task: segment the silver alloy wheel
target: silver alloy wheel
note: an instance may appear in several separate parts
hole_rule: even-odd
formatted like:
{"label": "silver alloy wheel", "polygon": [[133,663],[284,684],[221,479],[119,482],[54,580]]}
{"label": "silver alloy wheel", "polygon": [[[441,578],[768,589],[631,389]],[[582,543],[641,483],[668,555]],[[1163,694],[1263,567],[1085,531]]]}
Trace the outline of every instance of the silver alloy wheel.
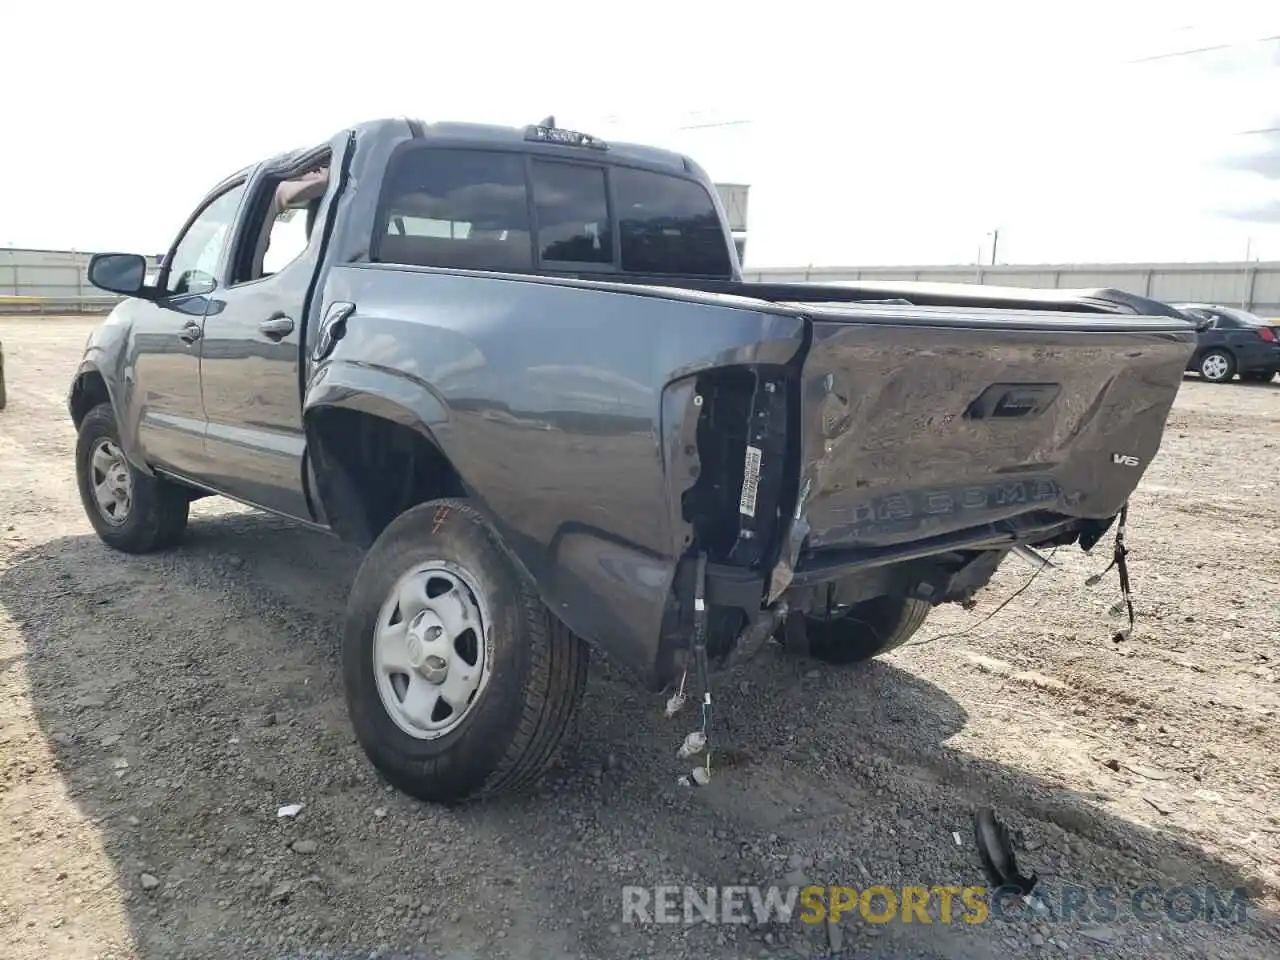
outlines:
{"label": "silver alloy wheel", "polygon": [[482,693],[491,673],[493,657],[488,635],[489,618],[485,599],[472,576],[458,565],[442,560],[420,564],[399,578],[380,610],[373,646],[373,665],[378,692],[386,713],[400,729],[416,739],[431,740],[447,734],[461,723]]}
{"label": "silver alloy wheel", "polygon": [[1205,357],[1201,364],[1201,372],[1206,378],[1217,381],[1225,379],[1229,372],[1230,367],[1227,358],[1221,354],[1215,353]]}
{"label": "silver alloy wheel", "polygon": [[101,438],[95,444],[90,455],[90,479],[96,505],[101,516],[109,523],[117,526],[123,524],[128,518],[132,503],[133,484],[131,470],[118,444],[109,438]]}

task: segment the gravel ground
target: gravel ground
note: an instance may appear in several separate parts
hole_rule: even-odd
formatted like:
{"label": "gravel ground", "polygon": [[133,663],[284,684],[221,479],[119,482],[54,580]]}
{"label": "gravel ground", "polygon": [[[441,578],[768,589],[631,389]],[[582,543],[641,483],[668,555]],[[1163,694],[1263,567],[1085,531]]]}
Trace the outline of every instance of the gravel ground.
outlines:
{"label": "gravel ground", "polygon": [[[1164,444],[1133,502],[1130,542],[1140,628],[1127,644],[1113,646],[1115,577],[1090,590],[1082,582],[1110,557],[1059,550],[1060,573],[1044,573],[990,622],[976,625],[1030,577],[1031,568],[1011,559],[972,611],[938,610],[919,636],[971,629],[849,670],[826,669],[772,649],[721,682],[722,715],[745,750],[703,790],[677,787],[675,749],[692,721],[663,718],[663,698],[637,691],[599,662],[561,764],[534,795],[455,811],[424,806],[382,785],[354,744],[340,695],[335,637],[359,556],[336,541],[215,500],[196,504],[187,545],[168,554],[132,559],[110,553],[92,534],[76,496],[65,391],[90,324],[82,320],[0,320],[10,390],[0,423],[5,479],[0,488],[0,933],[7,958],[186,958],[400,956],[465,958],[782,957],[1280,957],[1274,914],[1280,889],[1280,735],[1280,570],[1274,478],[1280,475],[1280,386],[1184,384]],[[1252,905],[1246,923],[1047,919],[1019,910],[1003,921],[868,924],[854,912],[839,925],[623,925],[622,885],[820,882],[864,886],[983,884],[970,819],[978,805],[992,804],[1020,838],[1020,867],[1039,873],[1048,901],[1065,884],[1114,887],[1122,905],[1142,885],[1248,888]],[[295,818],[276,816],[290,802],[305,805]]]}

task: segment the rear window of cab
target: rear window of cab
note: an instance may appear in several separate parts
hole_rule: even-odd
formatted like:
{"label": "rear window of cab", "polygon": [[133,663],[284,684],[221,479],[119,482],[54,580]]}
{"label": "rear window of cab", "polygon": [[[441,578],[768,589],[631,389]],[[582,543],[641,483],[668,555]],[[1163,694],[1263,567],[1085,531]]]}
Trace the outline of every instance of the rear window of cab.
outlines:
{"label": "rear window of cab", "polygon": [[518,152],[421,146],[396,155],[385,180],[372,258],[379,262],[473,270],[517,271],[613,272],[723,279],[733,276],[727,240],[710,194],[700,183],[677,176],[620,166],[545,159]]}

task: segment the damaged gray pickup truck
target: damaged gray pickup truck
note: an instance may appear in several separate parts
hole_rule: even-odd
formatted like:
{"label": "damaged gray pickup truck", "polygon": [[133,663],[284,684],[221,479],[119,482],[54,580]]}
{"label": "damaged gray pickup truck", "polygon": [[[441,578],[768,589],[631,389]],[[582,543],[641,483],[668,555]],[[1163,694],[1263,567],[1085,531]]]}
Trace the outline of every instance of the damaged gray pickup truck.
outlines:
{"label": "damaged gray pickup truck", "polygon": [[563,130],[550,118],[524,129],[386,119],[343,130],[328,142],[243,169],[214,188],[186,221],[152,282],[141,255],[97,254],[88,271],[94,285],[126,296],[90,339],[70,390],[79,488],[90,523],[108,546],[135,554],[174,546],[182,539],[192,499],[219,494],[327,531],[367,551],[350,592],[342,640],[345,693],[358,740],[375,766],[396,786],[425,800],[454,801],[525,787],[547,766],[579,703],[593,646],[659,691],[679,685],[704,705],[716,669],[752,653],[771,637],[831,663],[861,661],[903,644],[937,603],[969,602],[1013,550],[1074,543],[1089,551],[1115,522],[1157,450],[1196,335],[1192,324],[1170,306],[1112,291],[1009,290],[977,286],[745,283],[723,209],[708,176],[686,156]]}

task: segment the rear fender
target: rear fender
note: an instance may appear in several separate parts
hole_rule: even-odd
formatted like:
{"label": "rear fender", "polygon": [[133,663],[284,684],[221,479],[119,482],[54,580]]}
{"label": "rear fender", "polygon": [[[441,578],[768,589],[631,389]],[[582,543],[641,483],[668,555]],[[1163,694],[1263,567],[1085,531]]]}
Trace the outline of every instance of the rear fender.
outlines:
{"label": "rear fender", "polygon": [[320,440],[316,427],[316,414],[327,409],[340,409],[372,415],[409,428],[420,434],[447,458],[435,435],[434,428],[448,417],[444,405],[425,385],[400,373],[382,368],[337,361],[319,367],[306,389],[303,406],[303,421],[306,434],[309,479],[313,487],[312,496],[318,502],[316,511],[342,539],[367,547],[375,539],[364,518],[338,506],[360,502],[351,492],[356,480]]}

